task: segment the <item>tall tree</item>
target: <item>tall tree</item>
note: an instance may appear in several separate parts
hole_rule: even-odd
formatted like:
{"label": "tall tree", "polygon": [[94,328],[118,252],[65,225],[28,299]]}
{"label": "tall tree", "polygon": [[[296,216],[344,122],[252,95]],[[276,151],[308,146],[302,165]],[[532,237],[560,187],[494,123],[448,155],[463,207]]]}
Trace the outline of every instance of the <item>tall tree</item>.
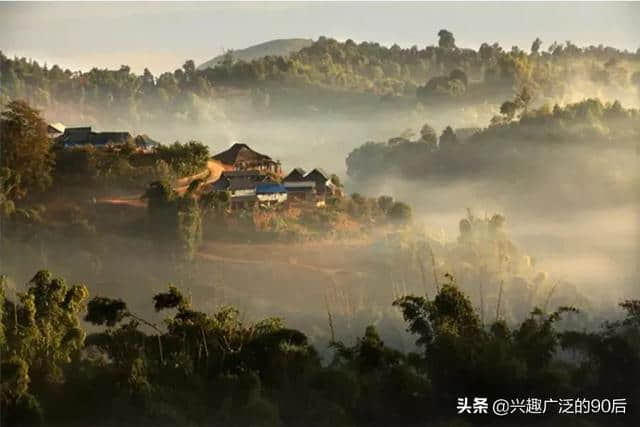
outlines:
{"label": "tall tree", "polygon": [[531,53],[534,54],[538,54],[543,42],[542,41],[540,38],[536,38],[532,44],[531,49]]}
{"label": "tall tree", "polygon": [[450,50],[451,49],[455,49],[455,39],[452,33],[445,29],[443,29],[438,32],[439,39],[438,43],[441,48]]}
{"label": "tall tree", "polygon": [[428,124],[424,124],[420,131],[421,137],[421,141],[435,146],[437,143],[438,138],[435,130]]}
{"label": "tall tree", "polygon": [[458,142],[457,137],[453,129],[449,126],[447,126],[442,133],[439,140],[439,145],[441,149],[448,149],[454,147]]}
{"label": "tall tree", "polygon": [[38,190],[44,190],[51,185],[52,181],[51,173],[54,165],[54,159],[51,149],[51,143],[47,134],[47,125],[41,116],[39,111],[30,107],[25,101],[16,100],[9,103],[6,110],[1,113],[0,120],[0,166],[10,169],[19,179],[9,192],[8,197],[13,200],[24,197],[29,191]]}

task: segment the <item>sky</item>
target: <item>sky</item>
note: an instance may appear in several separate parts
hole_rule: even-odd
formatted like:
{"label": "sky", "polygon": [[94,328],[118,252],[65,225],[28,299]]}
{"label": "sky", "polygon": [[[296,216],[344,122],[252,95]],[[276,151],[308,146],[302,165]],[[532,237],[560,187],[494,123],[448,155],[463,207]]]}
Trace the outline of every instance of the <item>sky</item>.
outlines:
{"label": "sky", "polygon": [[444,28],[454,33],[458,47],[476,48],[483,42],[497,42],[508,48],[516,44],[527,51],[537,36],[544,41],[543,49],[554,41],[562,42],[569,40],[580,46],[603,44],[634,51],[640,47],[640,3],[589,2],[495,3],[482,2],[416,3],[359,2],[231,3],[165,3],[106,2],[102,3],[12,3],[0,2],[0,49],[5,55],[25,57],[75,70],[87,70],[93,67],[114,68],[126,63],[138,74],[147,66],[155,75],[178,68],[188,59],[193,59],[197,65],[222,53],[224,49],[238,49],[277,38],[316,38],[323,35],[341,40],[376,41],[385,45],[396,43],[403,47],[432,45],[437,42],[437,32]]}

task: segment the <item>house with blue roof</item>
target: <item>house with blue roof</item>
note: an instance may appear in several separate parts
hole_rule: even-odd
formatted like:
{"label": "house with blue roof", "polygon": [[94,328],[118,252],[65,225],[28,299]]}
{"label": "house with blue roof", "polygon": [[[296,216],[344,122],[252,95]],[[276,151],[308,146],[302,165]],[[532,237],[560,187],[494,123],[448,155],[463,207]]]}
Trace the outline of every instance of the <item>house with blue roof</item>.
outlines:
{"label": "house with blue roof", "polygon": [[279,183],[273,182],[263,182],[265,183],[260,183],[256,186],[255,190],[257,202],[262,205],[270,205],[282,203],[286,201],[288,195],[287,190],[284,186]]}
{"label": "house with blue roof", "polygon": [[249,208],[258,205],[264,206],[278,204],[286,201],[288,196],[286,188],[281,184],[272,180],[269,176],[260,171],[254,170],[226,171],[222,173],[219,179],[210,185],[210,191],[225,191],[229,193],[232,209],[245,208]]}

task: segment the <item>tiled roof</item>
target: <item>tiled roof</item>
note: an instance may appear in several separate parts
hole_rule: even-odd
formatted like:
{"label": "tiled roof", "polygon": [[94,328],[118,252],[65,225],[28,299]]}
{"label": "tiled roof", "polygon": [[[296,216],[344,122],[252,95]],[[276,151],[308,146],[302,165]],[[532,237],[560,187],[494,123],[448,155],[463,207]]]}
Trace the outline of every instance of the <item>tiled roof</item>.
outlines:
{"label": "tiled roof", "polygon": [[59,141],[66,145],[81,145],[85,144],[100,145],[104,145],[109,143],[120,144],[126,143],[132,136],[127,132],[93,132],[91,127],[77,127],[75,128],[66,128],[63,134],[59,137]]}
{"label": "tiled roof", "polygon": [[300,168],[294,168],[284,179],[284,181],[300,181],[304,179],[305,172],[304,169]]}
{"label": "tiled roof", "polygon": [[306,173],[305,178],[307,178],[313,174],[316,173],[320,174],[321,176],[327,180],[331,179],[330,178],[330,176],[321,168],[316,168],[312,170],[307,174]]}
{"label": "tiled roof", "polygon": [[236,143],[228,149],[213,156],[213,159],[217,160],[225,164],[233,165],[239,162],[264,161],[273,161],[269,156],[257,152],[251,149],[248,145],[241,143]]}
{"label": "tiled roof", "polygon": [[239,178],[240,179],[236,179],[230,180],[227,189],[231,191],[238,190],[255,189],[258,184],[255,180]]}

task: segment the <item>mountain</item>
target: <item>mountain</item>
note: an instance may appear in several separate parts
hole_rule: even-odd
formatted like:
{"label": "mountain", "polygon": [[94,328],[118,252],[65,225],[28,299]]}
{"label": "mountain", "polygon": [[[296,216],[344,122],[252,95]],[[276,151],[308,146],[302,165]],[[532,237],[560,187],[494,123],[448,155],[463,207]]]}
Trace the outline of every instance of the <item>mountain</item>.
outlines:
{"label": "mountain", "polygon": [[[309,46],[313,43],[313,39],[306,39],[294,38],[292,39],[277,39],[254,45],[244,49],[234,50],[232,52],[233,59],[238,60],[249,61],[267,56],[285,56]],[[216,57],[196,67],[200,70],[208,68],[212,68],[223,60],[224,54]]]}

